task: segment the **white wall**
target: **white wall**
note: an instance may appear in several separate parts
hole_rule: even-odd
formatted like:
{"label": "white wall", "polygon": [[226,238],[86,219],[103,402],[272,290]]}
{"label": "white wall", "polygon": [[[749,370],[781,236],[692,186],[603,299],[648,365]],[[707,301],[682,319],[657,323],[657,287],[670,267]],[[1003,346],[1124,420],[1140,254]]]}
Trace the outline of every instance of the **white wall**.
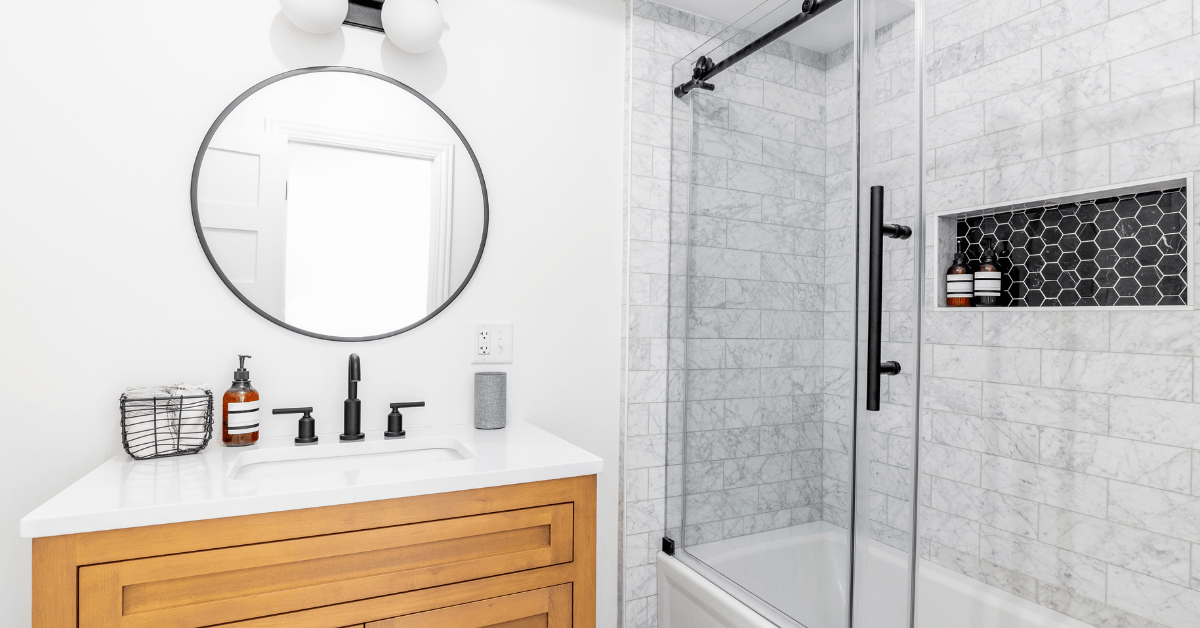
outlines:
{"label": "white wall", "polygon": [[[6,5],[3,19],[14,27],[0,41],[0,121],[0,398],[5,400],[0,511],[0,616],[6,626],[29,625],[30,541],[17,538],[18,518],[90,470],[116,449],[117,397],[126,385],[205,380],[221,391],[228,385],[237,353],[250,353],[252,378],[268,405],[314,405],[321,432],[338,431],[347,353],[361,354],[366,428],[382,428],[388,401],[424,399],[430,406],[406,416],[414,425],[471,421],[470,321],[513,320],[516,362],[510,370],[510,417],[535,423],[605,458],[607,472],[600,478],[599,626],[615,625],[621,242],[622,69],[624,28],[621,0],[453,0],[442,4],[450,27],[439,49],[418,58],[398,52],[377,33],[348,28],[330,41],[305,42],[279,17],[275,0],[213,0],[168,3],[133,0],[122,2]],[[195,150],[216,114],[245,88],[284,69],[321,64],[351,65],[388,73],[425,93],[456,121],[479,155],[489,186],[493,220],[488,246],[476,278],[456,303],[429,324],[396,338],[367,344],[336,344],[295,335],[257,316],[229,293],[206,262],[193,230],[187,199]],[[266,435],[294,430],[294,418],[267,419]]]}

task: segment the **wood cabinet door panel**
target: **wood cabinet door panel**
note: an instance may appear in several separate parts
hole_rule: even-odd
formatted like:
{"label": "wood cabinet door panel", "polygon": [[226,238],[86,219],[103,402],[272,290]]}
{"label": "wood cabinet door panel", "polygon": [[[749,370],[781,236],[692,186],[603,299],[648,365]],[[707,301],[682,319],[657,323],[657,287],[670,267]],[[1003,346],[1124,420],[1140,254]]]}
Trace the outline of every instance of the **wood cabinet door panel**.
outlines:
{"label": "wood cabinet door panel", "polygon": [[571,628],[572,586],[567,584],[531,591],[368,623],[365,628]]}
{"label": "wood cabinet door panel", "polygon": [[79,596],[81,625],[98,628],[194,628],[331,605],[570,562],[573,556],[573,504],[547,506],[398,526],[88,566],[79,569]]}

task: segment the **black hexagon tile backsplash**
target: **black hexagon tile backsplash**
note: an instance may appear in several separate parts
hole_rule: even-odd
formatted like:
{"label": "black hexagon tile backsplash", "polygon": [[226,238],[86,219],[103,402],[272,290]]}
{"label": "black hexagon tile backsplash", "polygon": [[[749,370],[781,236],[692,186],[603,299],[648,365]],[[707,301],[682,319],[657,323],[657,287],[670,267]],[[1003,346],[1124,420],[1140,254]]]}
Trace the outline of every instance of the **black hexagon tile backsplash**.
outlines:
{"label": "black hexagon tile backsplash", "polygon": [[998,208],[994,213],[957,219],[958,250],[966,252],[972,270],[978,268],[985,245],[994,244],[1002,274],[1002,306],[1016,307],[1185,305],[1187,301],[1187,211],[1186,188],[1175,188],[1074,202]]}

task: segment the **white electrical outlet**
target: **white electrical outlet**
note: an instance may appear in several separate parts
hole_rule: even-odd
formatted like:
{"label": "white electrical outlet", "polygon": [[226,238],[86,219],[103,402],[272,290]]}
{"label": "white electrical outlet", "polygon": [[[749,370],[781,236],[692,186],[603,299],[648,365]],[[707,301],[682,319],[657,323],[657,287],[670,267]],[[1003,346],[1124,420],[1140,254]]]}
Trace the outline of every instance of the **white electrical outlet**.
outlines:
{"label": "white electrical outlet", "polygon": [[503,363],[507,364],[513,362],[512,322],[475,322],[474,327],[474,336],[473,345],[474,349],[473,364],[494,364]]}

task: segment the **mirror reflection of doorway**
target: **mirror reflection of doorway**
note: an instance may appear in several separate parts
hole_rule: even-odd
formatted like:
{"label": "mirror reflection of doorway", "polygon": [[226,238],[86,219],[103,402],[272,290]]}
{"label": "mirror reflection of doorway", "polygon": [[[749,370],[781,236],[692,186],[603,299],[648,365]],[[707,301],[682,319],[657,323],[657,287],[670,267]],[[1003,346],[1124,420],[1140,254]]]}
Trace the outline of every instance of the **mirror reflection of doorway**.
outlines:
{"label": "mirror reflection of doorway", "polygon": [[360,328],[340,330],[347,335],[366,335],[395,319],[418,320],[438,305],[430,303],[430,234],[433,163],[426,159],[341,146],[292,141],[288,143],[288,171],[284,311],[287,321],[306,329],[341,328],[346,307],[361,311],[353,318]]}

